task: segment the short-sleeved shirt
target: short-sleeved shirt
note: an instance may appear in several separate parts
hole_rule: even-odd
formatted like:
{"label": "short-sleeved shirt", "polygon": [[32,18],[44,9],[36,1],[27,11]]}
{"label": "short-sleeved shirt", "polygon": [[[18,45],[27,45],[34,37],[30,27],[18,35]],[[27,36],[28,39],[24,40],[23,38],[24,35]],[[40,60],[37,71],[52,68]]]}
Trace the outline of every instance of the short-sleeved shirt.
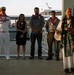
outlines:
{"label": "short-sleeved shirt", "polygon": [[8,32],[9,30],[8,29],[10,28],[8,28],[11,23],[10,20],[11,19],[7,16],[1,16],[0,14],[0,31],[4,31]]}
{"label": "short-sleeved shirt", "polygon": [[[42,25],[44,24],[44,20],[43,16],[39,15],[38,16],[34,15],[31,17],[30,25],[31,25],[36,29],[37,29]],[[41,33],[42,33],[42,29],[38,32]],[[32,33],[35,33],[33,31],[32,29]]]}

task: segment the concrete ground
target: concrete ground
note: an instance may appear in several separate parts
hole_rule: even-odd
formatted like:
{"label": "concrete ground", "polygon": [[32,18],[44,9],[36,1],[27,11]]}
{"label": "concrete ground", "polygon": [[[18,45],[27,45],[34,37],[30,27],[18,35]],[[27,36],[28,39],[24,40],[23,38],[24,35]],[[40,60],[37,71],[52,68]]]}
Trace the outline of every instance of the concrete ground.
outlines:
{"label": "concrete ground", "polygon": [[[63,71],[62,60],[58,61],[57,62],[54,58],[54,60],[50,60],[50,61],[45,60],[45,58],[44,56],[42,60],[37,59],[37,58],[36,56],[34,60],[29,60],[27,56],[25,60],[24,61],[21,57],[19,60],[14,59],[16,58],[12,58],[9,60],[7,60],[3,58],[0,59],[0,75],[68,75],[70,74],[64,74]],[[74,74],[71,73],[70,75],[73,75],[74,75]]]}
{"label": "concrete ground", "polygon": [[[63,69],[62,60],[58,61],[55,60],[55,57],[53,60],[47,61],[46,59],[47,55],[47,51],[46,50],[42,50],[43,54],[43,59],[41,60],[40,61],[37,57],[37,46],[36,44],[35,58],[36,59],[31,60],[29,59],[30,53],[30,41],[27,41],[26,50],[26,58],[25,56],[26,59],[25,60],[23,59],[21,53],[22,55],[22,50],[20,51],[20,55],[21,55],[20,59],[17,60],[16,57],[16,52],[17,54],[16,49],[16,42],[14,41],[10,41],[10,53],[11,59],[10,60],[6,60],[4,56],[4,50],[0,50],[0,75],[64,75],[63,71]],[[65,74],[65,75],[69,75],[69,74]],[[74,75],[74,74],[70,74],[71,75]]]}

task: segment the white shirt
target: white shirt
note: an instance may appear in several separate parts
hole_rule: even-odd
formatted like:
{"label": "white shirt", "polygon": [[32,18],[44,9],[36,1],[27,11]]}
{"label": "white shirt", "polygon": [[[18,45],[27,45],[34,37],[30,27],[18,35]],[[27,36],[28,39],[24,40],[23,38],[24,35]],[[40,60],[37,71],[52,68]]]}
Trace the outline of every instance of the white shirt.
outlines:
{"label": "white shirt", "polygon": [[9,30],[8,29],[10,28],[8,28],[11,23],[10,20],[11,19],[7,16],[0,16],[0,31],[4,31],[8,32]]}
{"label": "white shirt", "polygon": [[61,32],[62,32],[61,24],[62,26],[62,19],[58,24],[57,28],[56,29]]}

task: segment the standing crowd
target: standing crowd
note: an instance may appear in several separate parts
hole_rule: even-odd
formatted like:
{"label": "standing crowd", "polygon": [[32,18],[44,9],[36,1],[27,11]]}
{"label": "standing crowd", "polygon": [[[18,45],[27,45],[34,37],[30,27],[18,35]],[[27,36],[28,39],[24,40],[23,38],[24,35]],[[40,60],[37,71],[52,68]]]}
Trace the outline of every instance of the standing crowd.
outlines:
{"label": "standing crowd", "polygon": [[[66,8],[65,13],[65,15],[62,20],[60,20],[56,17],[56,13],[53,9],[53,11],[51,11],[51,17],[47,20],[46,25],[46,29],[48,33],[47,36],[48,52],[48,58],[47,56],[46,60],[51,60],[53,59],[52,48],[54,42],[54,47],[55,47],[54,49],[55,53],[56,61],[59,61],[59,54],[60,48],[62,52],[63,64],[63,68],[65,73],[67,73],[74,72],[74,18],[71,13],[71,9],[70,8]],[[30,25],[32,31],[31,32],[31,38],[30,36],[31,40],[30,38],[31,42],[30,55],[29,59],[34,59],[35,53],[35,43],[37,39],[38,49],[38,59],[42,59],[42,28],[43,28],[45,23],[44,18],[39,12],[39,8],[37,7],[34,8],[34,13],[36,14],[32,15],[29,25]],[[6,9],[5,7],[1,7],[0,10],[0,45],[1,49],[3,47],[5,53],[6,59],[10,59],[9,52],[10,52],[9,49],[10,38],[9,35],[10,37],[9,30],[9,25],[11,25],[11,22],[9,16],[7,16],[6,11],[5,13]],[[20,14],[18,18],[18,21],[16,23],[16,31],[17,29],[16,37],[17,53],[17,59],[19,59],[20,47],[21,45],[22,47],[23,55],[23,59],[25,59],[25,53],[26,47],[25,49],[27,34],[27,25],[28,25],[25,19],[25,15],[24,14]],[[59,45],[60,43],[60,47],[59,49]]]}

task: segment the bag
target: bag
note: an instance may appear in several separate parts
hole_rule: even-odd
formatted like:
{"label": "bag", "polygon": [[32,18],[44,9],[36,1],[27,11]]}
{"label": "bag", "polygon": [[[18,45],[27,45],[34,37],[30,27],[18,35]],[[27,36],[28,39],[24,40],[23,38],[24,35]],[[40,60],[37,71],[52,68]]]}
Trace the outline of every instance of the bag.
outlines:
{"label": "bag", "polygon": [[55,40],[60,41],[61,41],[61,34],[60,33],[56,33],[55,31],[54,36]]}

